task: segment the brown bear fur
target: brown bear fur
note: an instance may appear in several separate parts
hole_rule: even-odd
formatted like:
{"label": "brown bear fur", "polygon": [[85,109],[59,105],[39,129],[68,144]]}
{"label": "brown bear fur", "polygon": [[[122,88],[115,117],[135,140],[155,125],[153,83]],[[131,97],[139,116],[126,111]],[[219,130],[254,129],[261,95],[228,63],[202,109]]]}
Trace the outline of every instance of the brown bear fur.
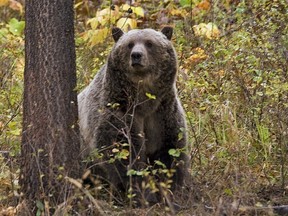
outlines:
{"label": "brown bear fur", "polygon": [[[171,149],[184,149],[186,145],[186,128],[185,115],[177,94],[176,86],[177,58],[171,40],[173,29],[165,26],[160,32],[151,29],[135,30],[124,33],[118,28],[114,28],[112,32],[115,43],[106,63],[96,75],[92,82],[78,95],[80,128],[84,141],[82,148],[84,155],[88,155],[96,147],[103,155],[99,166],[102,170],[101,172],[114,187],[127,191],[129,187],[128,169],[141,170],[149,164],[154,166],[154,161],[158,160],[165,164],[167,168],[176,170],[173,177],[173,190],[182,185],[187,171],[187,156],[183,151],[179,157],[173,157],[167,152]],[[108,162],[115,153],[117,147],[120,151],[125,148],[131,151],[127,158],[117,159],[112,163]],[[133,188],[141,185],[142,177],[133,177]]]}

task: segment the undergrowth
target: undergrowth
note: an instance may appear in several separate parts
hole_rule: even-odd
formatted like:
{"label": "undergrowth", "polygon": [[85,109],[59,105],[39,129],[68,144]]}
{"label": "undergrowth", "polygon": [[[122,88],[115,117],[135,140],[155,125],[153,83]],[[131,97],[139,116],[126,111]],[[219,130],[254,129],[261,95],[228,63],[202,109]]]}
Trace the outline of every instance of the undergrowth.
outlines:
{"label": "undergrowth", "polygon": [[[288,49],[287,4],[286,0],[242,1],[181,1],[177,3],[170,1],[148,1],[135,3],[138,12],[128,13],[120,3],[113,7],[106,3],[92,6],[86,5],[86,1],[79,1],[74,4],[78,15],[75,23],[76,31],[78,85],[79,91],[85,87],[104,63],[113,43],[108,31],[112,24],[139,28],[148,27],[159,29],[161,25],[174,25],[174,32],[173,42],[178,53],[179,69],[177,86],[186,112],[189,129],[189,141],[190,145],[192,188],[182,193],[182,204],[187,207],[177,214],[184,215],[274,215],[271,206],[288,205],[288,168],[287,156],[288,146],[288,86],[287,73]],[[19,157],[20,148],[24,59],[23,46],[23,27],[21,11],[16,14],[5,4],[5,16],[1,17],[0,28],[0,140],[0,211],[14,211],[18,198],[18,165],[15,159]],[[119,215],[128,213],[144,215],[148,214],[163,215],[163,209],[160,205],[147,209],[128,209],[108,203],[109,190],[103,193],[101,185],[89,191],[80,187],[74,182],[78,191],[70,203],[78,202],[78,212],[91,212],[98,208],[105,209],[105,214]],[[110,9],[117,12],[117,19],[123,18],[131,20],[117,24],[117,20],[112,21]],[[100,15],[105,22],[97,23]],[[100,192],[108,196],[95,197]],[[96,33],[105,35],[94,38]]]}

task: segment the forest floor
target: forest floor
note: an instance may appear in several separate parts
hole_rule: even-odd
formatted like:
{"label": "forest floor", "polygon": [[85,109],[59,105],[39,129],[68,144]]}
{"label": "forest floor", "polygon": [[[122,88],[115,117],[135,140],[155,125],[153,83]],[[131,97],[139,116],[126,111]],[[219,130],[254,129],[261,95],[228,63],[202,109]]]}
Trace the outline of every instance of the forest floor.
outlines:
{"label": "forest floor", "polygon": [[[176,209],[168,205],[158,204],[149,207],[139,208],[130,208],[128,204],[124,205],[116,205],[114,201],[109,202],[104,200],[111,200],[108,193],[101,195],[102,199],[94,198],[95,189],[77,191],[73,198],[74,202],[68,202],[64,205],[59,205],[58,214],[54,215],[64,215],[65,211],[69,215],[136,215],[140,216],[149,215],[179,215],[183,216],[202,215],[212,216],[233,215],[288,215],[288,189],[283,190],[280,186],[271,186],[255,187],[253,192],[248,193],[243,191],[237,195],[232,196],[226,193],[220,194],[215,185],[210,185],[206,182],[199,179],[192,182],[191,186],[187,186],[181,193],[177,195],[177,202],[179,209]],[[21,205],[21,195],[18,193],[19,189],[18,178],[17,174],[19,170],[17,163],[5,153],[6,157],[0,156],[1,163],[0,172],[0,216],[12,216],[16,214]],[[78,204],[74,204],[77,199]],[[79,205],[79,199],[81,204]]]}

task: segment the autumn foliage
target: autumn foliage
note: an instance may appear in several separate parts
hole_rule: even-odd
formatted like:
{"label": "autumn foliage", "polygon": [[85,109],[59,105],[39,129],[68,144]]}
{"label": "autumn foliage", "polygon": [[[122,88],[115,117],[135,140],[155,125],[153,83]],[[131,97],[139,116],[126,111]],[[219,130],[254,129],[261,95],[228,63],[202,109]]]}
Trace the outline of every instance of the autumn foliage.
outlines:
{"label": "autumn foliage", "polygon": [[[75,5],[76,15],[75,26],[76,30],[78,90],[82,89],[88,84],[105,61],[113,43],[110,32],[112,26],[118,26],[125,31],[136,28],[152,28],[159,29],[163,26],[170,25],[174,27],[175,34],[173,41],[178,54],[179,66],[177,87],[188,118],[191,164],[190,171],[194,186],[185,192],[188,197],[183,198],[183,205],[187,208],[180,213],[189,215],[192,211],[195,215],[273,215],[277,211],[275,206],[287,205],[288,181],[288,93],[288,78],[287,73],[288,51],[287,0],[224,1],[194,0],[164,1],[137,1],[131,5],[122,1],[96,1],[76,0]],[[23,1],[7,0],[0,0],[0,29],[0,159],[1,163],[0,178],[0,208],[14,210],[18,197],[18,164],[16,159],[19,154],[21,132],[23,77],[24,63],[23,46],[23,31],[25,23],[23,19]],[[126,210],[121,208],[113,208],[113,203],[103,203],[106,197],[100,196],[91,198],[88,191],[79,190],[78,197],[89,197],[90,208],[103,208],[112,214],[116,212],[124,214]],[[164,211],[156,207],[152,210],[159,213]],[[144,214],[145,210],[137,210]],[[8,152],[9,158],[4,152]]]}

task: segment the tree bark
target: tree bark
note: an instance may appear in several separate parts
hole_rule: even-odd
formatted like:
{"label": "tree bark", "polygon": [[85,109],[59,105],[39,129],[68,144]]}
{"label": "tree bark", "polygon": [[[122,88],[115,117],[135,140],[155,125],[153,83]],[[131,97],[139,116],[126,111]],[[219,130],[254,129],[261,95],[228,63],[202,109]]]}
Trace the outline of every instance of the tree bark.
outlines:
{"label": "tree bark", "polygon": [[25,41],[25,58],[24,85],[23,120],[23,129],[21,151],[21,160],[20,183],[25,202],[29,203],[28,208],[34,212],[37,212],[36,201],[45,202],[49,201],[49,206],[57,205],[65,200],[69,195],[69,185],[65,183],[64,179],[65,175],[74,178],[79,176],[79,158],[80,144],[78,122],[77,94],[75,90],[76,84],[76,73],[75,56],[73,0],[26,0],[25,16],[26,20]]}

